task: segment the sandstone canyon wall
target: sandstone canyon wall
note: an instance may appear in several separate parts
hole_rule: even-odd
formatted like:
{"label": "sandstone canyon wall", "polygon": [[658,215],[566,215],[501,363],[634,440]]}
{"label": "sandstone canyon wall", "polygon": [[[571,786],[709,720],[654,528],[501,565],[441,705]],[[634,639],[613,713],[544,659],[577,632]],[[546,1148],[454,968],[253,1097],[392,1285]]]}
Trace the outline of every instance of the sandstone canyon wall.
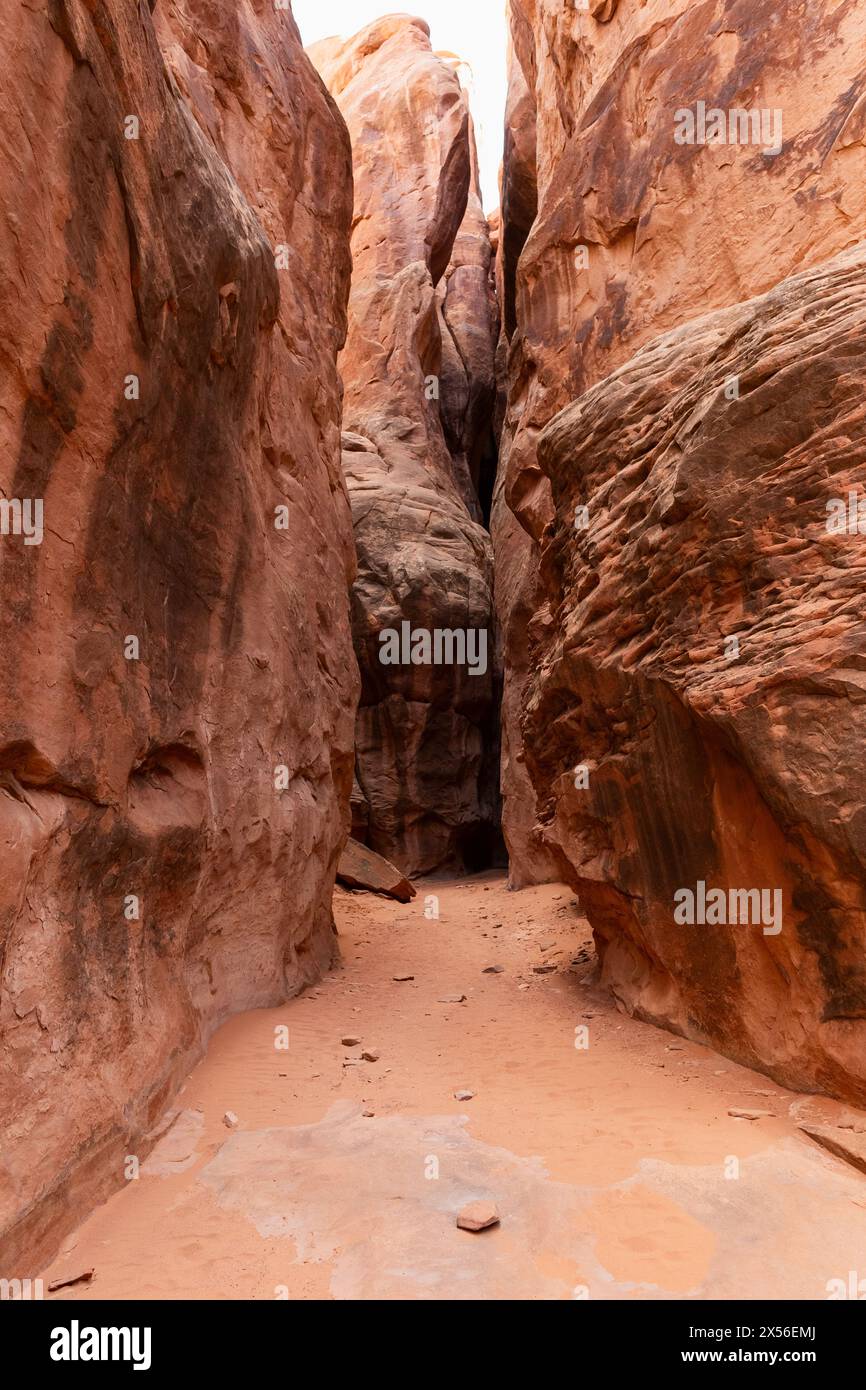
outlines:
{"label": "sandstone canyon wall", "polygon": [[[356,825],[371,846],[411,875],[484,864],[497,841],[497,683],[494,668],[491,543],[483,522],[482,477],[493,468],[490,455],[497,317],[491,286],[491,247],[479,197],[468,106],[453,66],[432,52],[427,24],[400,14],[375,22],[349,41],[325,40],[310,52],[340,107],[352,137],[355,180],[352,286],[347,344],[339,362],[345,388],[343,461],[354,521],[359,573],[353,592],[353,632],[363,683],[356,732]],[[382,664],[382,635],[403,630],[483,634],[487,654],[483,663]]]}
{"label": "sandstone canyon wall", "polygon": [[[842,534],[828,531],[828,504],[862,494],[866,465],[862,392],[866,330],[864,133],[866,129],[866,7],[862,4],[726,3],[722,0],[609,1],[579,12],[554,0],[510,0],[515,63],[503,191],[523,190],[510,239],[506,195],[498,258],[508,341],[508,399],[494,527],[500,609],[507,651],[526,643],[505,707],[504,818],[516,882],[543,872],[538,845],[576,888],[593,925],[606,978],[628,1009],[702,1039],[792,1085],[866,1100],[866,824],[858,755],[864,741],[864,540],[855,525]],[[731,891],[779,893],[779,922],[676,921],[675,896],[724,892],[727,916],[753,910]],[[700,142],[699,105],[724,112],[726,141]],[[522,557],[514,557],[514,520],[523,528]],[[526,781],[535,793],[532,824],[526,819]],[[538,209],[527,235],[524,222],[534,197]],[[682,110],[695,113],[691,143]]]}
{"label": "sandstone canyon wall", "polygon": [[[495,603],[503,676],[501,738],[502,827],[509,858],[509,883],[514,888],[557,879],[559,873],[552,852],[545,846],[534,789],[526,765],[520,724],[531,667],[533,642],[536,638],[536,615],[542,613],[543,600],[538,587],[538,555],[531,536],[507,502],[505,486],[511,431],[503,432],[508,401],[508,355],[516,324],[517,265],[537,214],[537,120],[534,89],[535,67],[530,46],[525,59],[531,88],[511,39],[509,46],[509,63],[496,268],[497,295],[501,310],[501,331],[497,351],[497,434],[502,457],[494,492],[491,522],[495,551]],[[509,15],[516,30],[520,12],[516,10]]]}
{"label": "sandstone canyon wall", "polygon": [[146,1153],[148,1130],[218,1022],[232,1010],[274,1004],[317,976],[333,956],[331,893],[337,856],[346,833],[357,685],[347,596],[354,571],[351,521],[340,465],[340,389],[335,357],[345,337],[352,183],[346,127],[303,52],[292,16],[266,0],[160,0],[156,7],[115,0],[16,0],[8,7],[0,127],[5,182],[0,228],[0,384],[4,499],[45,504],[42,544],[5,525],[0,543],[2,675],[0,959],[0,1245],[4,1273],[35,1265],[85,1206],[122,1181],[125,1155]]}

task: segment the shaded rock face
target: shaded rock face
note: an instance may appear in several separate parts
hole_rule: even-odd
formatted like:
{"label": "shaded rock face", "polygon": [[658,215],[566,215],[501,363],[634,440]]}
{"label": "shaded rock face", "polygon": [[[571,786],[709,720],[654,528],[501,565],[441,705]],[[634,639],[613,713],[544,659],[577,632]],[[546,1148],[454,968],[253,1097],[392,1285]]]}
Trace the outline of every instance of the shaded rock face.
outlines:
{"label": "shaded rock face", "polygon": [[496,393],[496,348],[499,331],[499,313],[495,283],[491,232],[483,212],[474,135],[470,124],[470,147],[472,170],[465,215],[457,234],[447,272],[437,287],[442,353],[439,381],[441,418],[456,480],[471,517],[488,525],[498,456],[494,424]]}
{"label": "shaded rock face", "polygon": [[[325,40],[310,51],[347,120],[354,152],[355,197],[348,340],[339,363],[345,387],[343,464],[354,520],[359,572],[353,593],[353,631],[363,688],[356,730],[356,772],[367,815],[355,804],[354,825],[366,824],[366,842],[409,874],[487,865],[497,840],[497,751],[491,543],[483,524],[482,478],[492,482],[492,416],[495,391],[494,356],[497,327],[491,280],[492,252],[478,192],[467,103],[453,67],[432,53],[425,22],[395,15],[369,26],[349,41]],[[389,633],[403,634],[454,634],[467,651],[430,665],[421,646],[418,664],[406,663],[411,649],[403,644],[393,664],[382,662]]]}
{"label": "shaded rock face", "polygon": [[144,1155],[149,1127],[219,1021],[231,1011],[276,1003],[319,975],[333,955],[330,891],[347,828],[357,676],[352,655],[348,595],[354,570],[351,522],[339,461],[340,391],[335,359],[345,335],[351,205],[350,147],[344,124],[304,54],[292,17],[262,0],[227,7],[212,0],[162,0],[156,14],[116,0],[12,6],[0,124],[7,179],[0,223],[0,327],[4,497],[44,503],[41,545],[5,524],[0,543],[2,682],[0,686],[0,839],[4,855],[0,900],[0,1110],[0,1240],[5,1274],[27,1274],[87,1205],[123,1180],[125,1155]]}
{"label": "shaded rock face", "polygon": [[[657,340],[557,416],[541,437],[539,457],[553,488],[557,522],[542,563],[544,589],[553,599],[552,639],[530,688],[524,727],[527,757],[536,789],[546,788],[547,838],[557,845],[594,928],[606,977],[630,1009],[698,1036],[793,1085],[866,1097],[866,824],[859,752],[866,738],[866,532],[827,533],[828,503],[862,489],[866,460],[866,245],[782,283],[764,297],[699,319]],[[762,890],[765,900],[707,912],[703,924],[696,904],[700,881],[710,890]],[[588,501],[593,523],[575,544],[570,519]],[[739,378],[740,399],[727,400],[724,383]],[[697,894],[691,922],[682,891]]]}
{"label": "shaded rock face", "polygon": [[[495,608],[502,666],[501,749],[500,776],[503,833],[508,852],[510,886],[516,888],[551,881],[559,875],[554,857],[544,844],[534,790],[527,771],[520,725],[532,660],[530,635],[543,601],[538,586],[538,555],[530,537],[507,502],[505,483],[511,430],[504,432],[509,399],[508,355],[516,324],[517,265],[537,213],[537,175],[535,83],[536,75],[531,30],[524,16],[517,9],[511,14],[512,34],[509,49],[509,81],[505,116],[504,155],[500,179],[501,202],[495,273],[498,301],[501,307],[501,330],[496,355],[497,389],[496,429],[502,455],[492,505],[491,528],[495,553]],[[522,51],[532,88],[516,55]]]}
{"label": "shaded rock face", "polygon": [[[507,347],[508,399],[494,519],[498,597],[505,649],[525,652],[504,706],[504,826],[517,883],[544,872],[539,843],[580,893],[596,934],[606,978],[628,1008],[713,1044],[794,1084],[864,1099],[863,878],[858,772],[842,749],[858,744],[863,538],[828,534],[826,504],[862,483],[863,258],[854,248],[866,226],[866,182],[859,173],[864,133],[863,7],[839,6],[806,15],[797,5],[622,4],[580,14],[547,0],[511,0],[514,55],[534,102],[538,212],[514,272],[515,327]],[[722,921],[716,904],[705,926],[674,919],[701,882],[710,890],[768,890],[768,911],[781,902],[781,927]],[[699,104],[749,116],[723,146],[675,139]],[[754,916],[755,904],[738,898],[725,912]],[[502,226],[498,274],[508,290]],[[513,547],[515,518],[523,527],[522,556]],[[526,782],[534,792],[532,824],[527,820]]]}

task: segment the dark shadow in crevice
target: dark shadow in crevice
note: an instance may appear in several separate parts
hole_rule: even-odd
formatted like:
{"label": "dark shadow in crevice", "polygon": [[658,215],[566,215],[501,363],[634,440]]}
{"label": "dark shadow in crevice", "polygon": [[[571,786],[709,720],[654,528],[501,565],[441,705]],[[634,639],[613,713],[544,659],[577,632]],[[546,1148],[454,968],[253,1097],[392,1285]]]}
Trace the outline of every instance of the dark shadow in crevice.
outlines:
{"label": "dark shadow in crevice", "polygon": [[476,874],[495,868],[506,867],[507,859],[503,838],[499,827],[488,822],[480,822],[463,828],[458,835],[458,847],[466,872],[470,874]]}

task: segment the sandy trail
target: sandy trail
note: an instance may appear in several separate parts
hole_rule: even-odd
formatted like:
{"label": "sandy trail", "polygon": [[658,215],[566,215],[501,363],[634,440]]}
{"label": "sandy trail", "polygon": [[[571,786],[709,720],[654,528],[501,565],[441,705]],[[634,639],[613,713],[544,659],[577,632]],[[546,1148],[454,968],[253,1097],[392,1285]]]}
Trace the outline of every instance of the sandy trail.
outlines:
{"label": "sandy trail", "polygon": [[[704,1048],[624,1017],[597,983],[590,934],[570,892],[557,884],[510,894],[500,877],[428,884],[410,906],[338,890],[335,907],[345,961],[323,984],[279,1009],[242,1015],[223,1026],[177,1100],[178,1117],[133,1181],[83,1223],[43,1277],[49,1281],[95,1267],[94,1281],[53,1296],[72,1299],[183,1298],[601,1299],[827,1297],[827,1283],[862,1267],[866,1235],[866,1177],[826,1154],[797,1130],[796,1117],[838,1115],[831,1102],[798,1096]],[[455,1229],[455,1213],[476,1196],[494,1198],[502,1226],[477,1236]],[[340,1041],[350,1034],[381,1054],[374,1063]],[[729,1117],[731,1106],[772,1112],[756,1121]],[[425,918],[425,897],[438,897],[439,920]],[[289,1051],[275,1047],[276,1028],[289,1029]],[[238,1128],[226,1128],[224,1112],[236,1112]],[[474,1092],[470,1101],[454,1100],[460,1088]]]}

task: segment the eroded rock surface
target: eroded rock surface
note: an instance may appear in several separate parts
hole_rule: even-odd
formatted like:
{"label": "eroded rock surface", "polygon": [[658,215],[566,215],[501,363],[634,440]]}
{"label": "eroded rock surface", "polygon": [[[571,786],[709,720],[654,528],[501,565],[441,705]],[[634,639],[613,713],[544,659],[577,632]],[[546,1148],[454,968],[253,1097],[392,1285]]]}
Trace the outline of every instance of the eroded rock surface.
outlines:
{"label": "eroded rock surface", "polygon": [[438,286],[442,356],[440,375],[440,405],[442,421],[456,479],[471,516],[487,524],[496,470],[496,442],[494,432],[494,413],[497,387],[495,354],[499,330],[499,313],[494,280],[491,232],[483,211],[475,143],[470,122],[470,148],[472,168],[466,211],[454,243],[447,273]]}
{"label": "eroded rock surface", "polygon": [[339,460],[340,393],[335,360],[345,334],[352,168],[346,128],[303,52],[291,14],[267,4],[161,0],[159,7],[63,0],[10,7],[0,124],[6,182],[0,225],[0,425],[4,496],[44,502],[42,544],[2,535],[0,815],[3,867],[1,894],[0,1226],[4,1273],[22,1276],[86,1206],[123,1180],[125,1155],[146,1153],[146,1134],[216,1024],[231,1011],[275,1003],[317,976],[332,958],[331,888],[347,825],[356,690],[347,591],[354,571],[351,525]]}
{"label": "eroded rock surface", "polygon": [[[820,1088],[866,1100],[866,814],[855,750],[866,739],[865,536],[827,532],[828,505],[857,491],[866,470],[866,420],[862,390],[866,361],[866,246],[786,281],[759,299],[698,319],[649,345],[558,416],[542,435],[539,458],[553,488],[558,524],[543,557],[543,585],[553,601],[553,637],[530,689],[524,726],[527,758],[536,789],[546,788],[546,839],[556,844],[594,929],[605,976],[630,1009],[712,1043],[800,1088]],[[699,919],[700,883],[726,896]],[[586,503],[593,521],[576,542],[570,519]],[[724,384],[737,377],[740,398],[728,400]],[[696,895],[690,919],[683,890]],[[766,893],[760,904],[739,894]]]}
{"label": "eroded rock surface", "polygon": [[[796,5],[668,2],[570,9],[549,0],[511,0],[513,48],[529,98],[509,103],[513,152],[530,150],[534,112],[537,213],[516,266],[501,230],[499,276],[515,319],[508,341],[508,397],[494,530],[505,651],[524,652],[505,684],[504,826],[517,884],[539,875],[538,842],[580,891],[604,957],[605,976],[627,1005],[803,1085],[864,1097],[863,864],[858,829],[863,804],[841,750],[857,731],[863,576],[857,538],[827,535],[825,503],[863,482],[862,424],[855,398],[862,371],[862,258],[833,259],[859,241],[866,226],[862,7],[841,5],[806,14]],[[781,891],[785,924],[777,937],[754,926],[676,926],[673,894],[700,881],[711,887]],[[735,138],[717,144],[677,142],[678,114],[701,103],[736,115]],[[524,528],[523,559],[514,558],[514,517]],[[536,800],[527,818],[527,770]],[[531,161],[518,160],[524,189]]]}
{"label": "eroded rock surface", "polygon": [[[473,151],[467,102],[452,65],[432,53],[426,23],[401,14],[377,21],[346,42],[328,39],[310,50],[346,119],[353,142],[355,185],[352,286],[347,344],[339,362],[345,386],[344,467],[354,520],[359,572],[353,595],[353,632],[363,683],[356,735],[358,784],[367,803],[366,836],[368,844],[410,874],[488,863],[497,821],[494,645],[491,614],[492,554],[478,493],[494,396],[495,313],[490,292],[490,244],[473,175]],[[410,633],[471,633],[477,659],[426,664],[382,664],[382,633],[402,632],[404,622]]]}

